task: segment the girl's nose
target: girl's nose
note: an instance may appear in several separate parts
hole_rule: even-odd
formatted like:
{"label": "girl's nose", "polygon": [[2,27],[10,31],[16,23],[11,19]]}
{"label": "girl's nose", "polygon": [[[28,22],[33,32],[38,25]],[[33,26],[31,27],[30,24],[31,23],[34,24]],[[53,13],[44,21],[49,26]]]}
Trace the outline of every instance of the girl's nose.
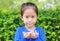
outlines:
{"label": "girl's nose", "polygon": [[29,18],[28,21],[32,21],[32,18]]}

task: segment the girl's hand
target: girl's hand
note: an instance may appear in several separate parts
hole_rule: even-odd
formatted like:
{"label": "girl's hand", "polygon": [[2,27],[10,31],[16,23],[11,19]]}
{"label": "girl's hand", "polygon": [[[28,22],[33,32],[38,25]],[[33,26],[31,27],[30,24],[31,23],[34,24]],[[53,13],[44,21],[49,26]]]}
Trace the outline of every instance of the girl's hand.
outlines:
{"label": "girl's hand", "polygon": [[29,32],[23,32],[24,37],[29,39],[31,37],[31,33]]}
{"label": "girl's hand", "polygon": [[38,37],[38,33],[35,31],[36,32],[32,31],[31,34],[31,38],[34,39]]}

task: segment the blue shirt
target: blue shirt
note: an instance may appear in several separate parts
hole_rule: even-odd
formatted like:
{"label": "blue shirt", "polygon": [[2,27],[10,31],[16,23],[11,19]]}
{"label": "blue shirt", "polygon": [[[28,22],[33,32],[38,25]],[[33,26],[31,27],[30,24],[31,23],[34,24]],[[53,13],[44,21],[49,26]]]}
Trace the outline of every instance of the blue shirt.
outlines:
{"label": "blue shirt", "polygon": [[14,41],[46,41],[46,37],[44,36],[46,36],[44,30],[42,28],[38,27],[37,26],[35,30],[39,33],[39,36],[37,38],[33,39],[30,38],[30,39],[25,38],[23,34],[23,32],[28,32],[28,31],[25,26],[21,26],[23,27],[18,27],[18,28],[15,35]]}

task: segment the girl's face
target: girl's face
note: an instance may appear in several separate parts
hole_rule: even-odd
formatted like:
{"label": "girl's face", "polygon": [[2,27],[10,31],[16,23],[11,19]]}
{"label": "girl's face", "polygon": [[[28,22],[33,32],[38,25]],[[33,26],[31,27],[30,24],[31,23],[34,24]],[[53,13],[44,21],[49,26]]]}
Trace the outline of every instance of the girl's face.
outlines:
{"label": "girl's face", "polygon": [[27,9],[23,12],[23,14],[22,19],[25,25],[25,26],[30,27],[36,26],[35,25],[35,24],[37,20],[37,15],[35,11],[33,10],[35,9],[29,8]]}

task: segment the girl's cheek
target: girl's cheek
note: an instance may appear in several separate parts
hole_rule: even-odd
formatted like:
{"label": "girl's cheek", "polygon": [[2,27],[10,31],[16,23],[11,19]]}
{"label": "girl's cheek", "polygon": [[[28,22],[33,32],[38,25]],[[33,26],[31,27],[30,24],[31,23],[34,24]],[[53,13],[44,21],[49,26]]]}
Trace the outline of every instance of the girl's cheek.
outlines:
{"label": "girl's cheek", "polygon": [[38,20],[36,19],[33,21],[36,22]]}

